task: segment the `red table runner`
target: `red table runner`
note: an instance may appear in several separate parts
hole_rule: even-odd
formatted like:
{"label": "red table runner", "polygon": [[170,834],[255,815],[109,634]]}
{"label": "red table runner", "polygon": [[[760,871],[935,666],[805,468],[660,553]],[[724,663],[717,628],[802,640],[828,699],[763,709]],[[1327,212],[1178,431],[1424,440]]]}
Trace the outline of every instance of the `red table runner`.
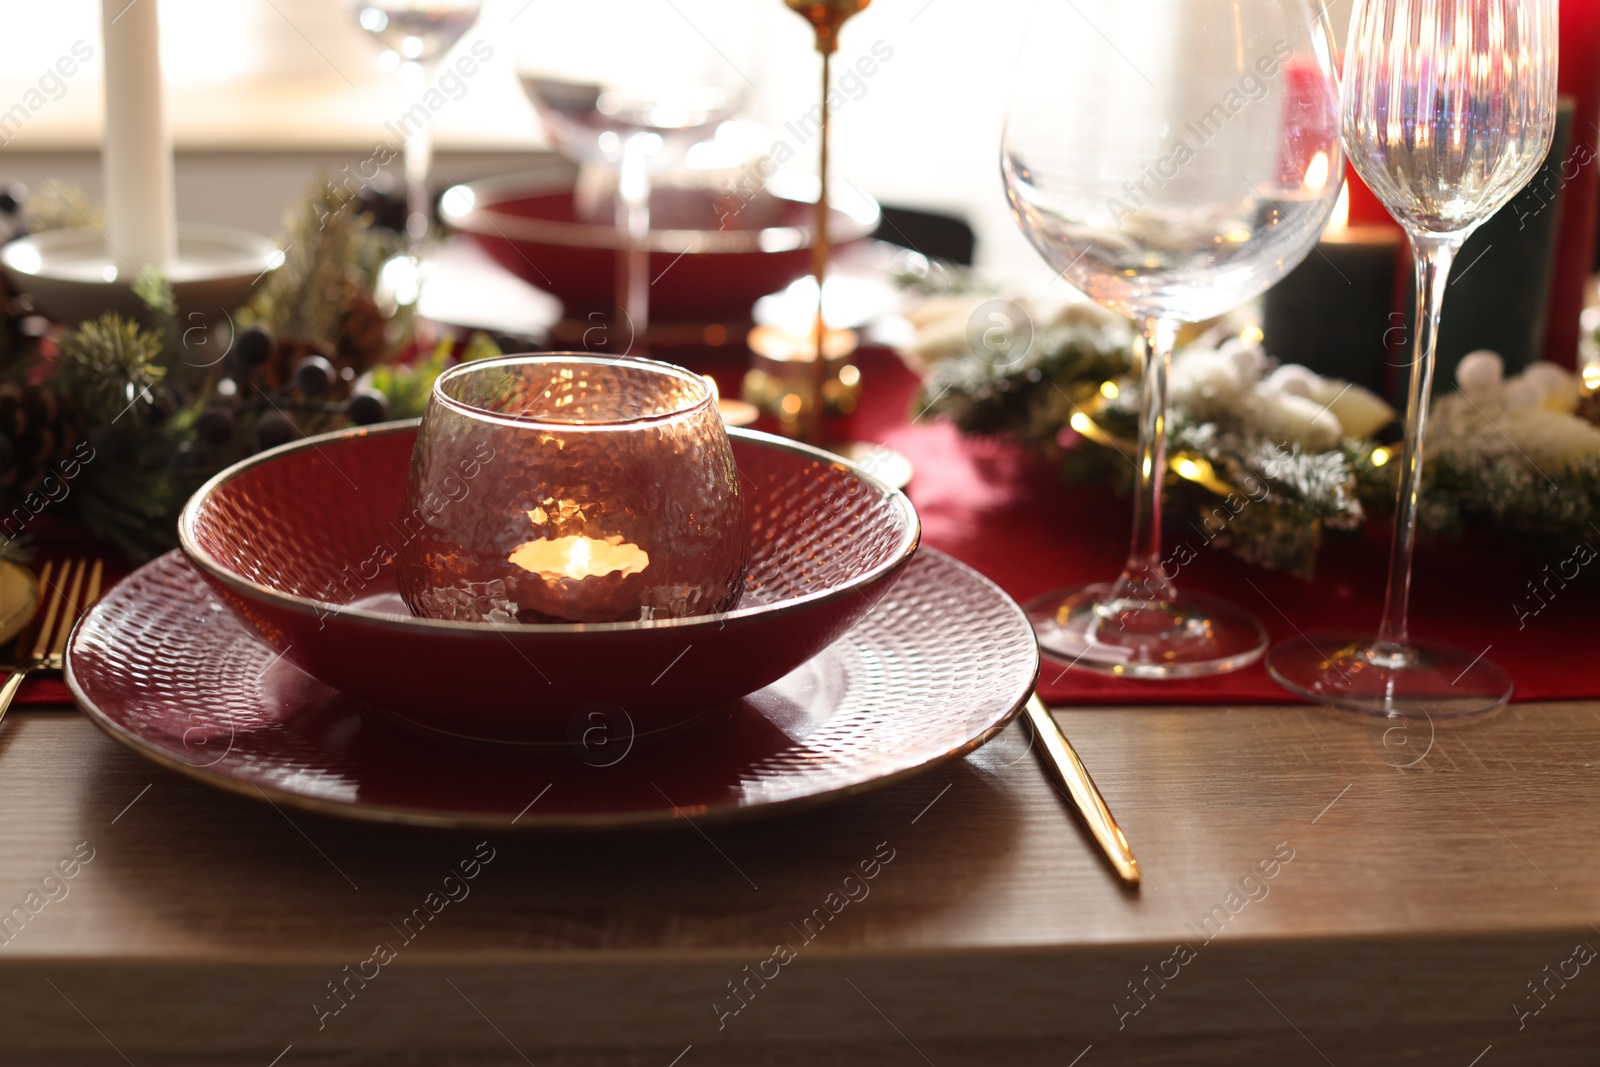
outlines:
{"label": "red table runner", "polygon": [[[916,472],[908,492],[923,519],[923,542],[976,567],[1021,602],[1050,590],[1114,579],[1125,558],[1131,526],[1131,501],[1101,489],[1065,485],[1051,465],[1006,441],[965,438],[948,425],[923,418],[912,423],[916,378],[888,353],[868,353],[862,358],[864,391],[853,431],[863,439],[886,442],[910,458]],[[1486,654],[1509,672],[1515,684],[1514,701],[1600,697],[1600,608],[1591,579],[1556,587],[1537,614],[1518,615],[1538,605],[1527,584],[1543,582],[1571,552],[1547,559],[1462,544],[1420,544],[1414,569],[1411,632]],[[1326,630],[1375,633],[1382,605],[1388,549],[1388,529],[1328,538],[1313,582],[1240,562],[1193,531],[1186,537],[1199,554],[1175,579],[1183,587],[1225,597],[1261,618],[1274,642]],[[1041,673],[1041,694],[1047,702],[1080,704],[1283,703],[1296,699],[1276,685],[1262,665],[1203,680],[1141,681],[1110,678],[1047,660]]]}

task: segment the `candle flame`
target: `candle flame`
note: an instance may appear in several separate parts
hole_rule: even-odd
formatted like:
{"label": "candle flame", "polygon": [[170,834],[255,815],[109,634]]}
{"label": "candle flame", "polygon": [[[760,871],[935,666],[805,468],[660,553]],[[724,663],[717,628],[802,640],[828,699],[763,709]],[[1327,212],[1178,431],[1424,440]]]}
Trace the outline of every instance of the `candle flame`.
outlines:
{"label": "candle flame", "polygon": [[1326,185],[1330,175],[1330,161],[1328,156],[1325,152],[1317,151],[1307,166],[1303,181],[1306,188],[1314,192],[1320,192]]}
{"label": "candle flame", "polygon": [[526,542],[509,555],[510,562],[546,580],[577,579],[602,576],[615,573],[624,576],[642,572],[649,564],[649,554],[635,544],[624,542],[619,534],[601,540],[576,534],[552,539],[544,539]]}
{"label": "candle flame", "polygon": [[[778,325],[762,324],[751,328],[747,338],[748,346],[758,354],[775,361],[811,362],[815,360],[816,346],[814,332],[808,327],[802,330],[788,330]],[[857,348],[859,339],[854,330],[843,328],[830,328],[825,337],[823,346],[826,357],[831,360],[845,357]]]}
{"label": "candle flame", "polygon": [[1324,236],[1341,232],[1348,228],[1350,208],[1350,194],[1348,181],[1342,187],[1327,225],[1324,231]]}

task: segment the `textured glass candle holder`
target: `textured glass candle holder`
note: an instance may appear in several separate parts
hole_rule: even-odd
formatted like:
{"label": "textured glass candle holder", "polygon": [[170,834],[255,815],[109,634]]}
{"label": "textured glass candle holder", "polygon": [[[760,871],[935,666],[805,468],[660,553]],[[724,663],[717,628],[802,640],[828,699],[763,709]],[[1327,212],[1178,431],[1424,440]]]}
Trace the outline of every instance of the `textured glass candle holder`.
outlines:
{"label": "textured glass candle holder", "polygon": [[748,561],[749,541],[739,479],[714,394],[704,379],[678,367],[650,360],[560,353],[511,356],[459,365],[437,379],[413,452],[402,525],[407,536],[399,553],[401,593],[413,612],[423,617],[488,623],[603,622],[676,618],[730,610],[739,598]]}

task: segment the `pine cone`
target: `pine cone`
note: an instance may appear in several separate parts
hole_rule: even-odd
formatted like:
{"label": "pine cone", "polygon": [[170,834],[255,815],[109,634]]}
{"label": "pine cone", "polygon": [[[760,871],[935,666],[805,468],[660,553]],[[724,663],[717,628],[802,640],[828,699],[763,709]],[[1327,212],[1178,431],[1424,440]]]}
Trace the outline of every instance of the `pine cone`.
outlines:
{"label": "pine cone", "polygon": [[51,387],[8,382],[0,385],[0,494],[8,501],[17,501],[38,490],[48,475],[60,477],[62,462],[72,457],[83,437],[78,420]]}
{"label": "pine cone", "polygon": [[386,351],[386,320],[370,294],[363,289],[353,294],[351,302],[341,321],[337,350],[342,362],[354,367],[358,375],[381,362]]}

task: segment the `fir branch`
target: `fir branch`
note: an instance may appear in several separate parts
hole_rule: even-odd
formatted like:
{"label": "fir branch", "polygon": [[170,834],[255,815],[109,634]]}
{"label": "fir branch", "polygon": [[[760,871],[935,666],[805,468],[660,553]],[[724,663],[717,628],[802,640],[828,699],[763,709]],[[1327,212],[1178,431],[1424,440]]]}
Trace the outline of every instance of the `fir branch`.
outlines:
{"label": "fir branch", "polygon": [[161,361],[168,370],[167,382],[192,390],[208,378],[207,368],[187,358],[188,352],[185,342],[185,330],[181,322],[173,288],[163,273],[152,270],[141,274],[133,285],[133,291],[145,306],[150,330],[161,340]]}
{"label": "fir branch", "polygon": [[371,216],[351,209],[349,200],[340,197],[329,182],[314,182],[306,198],[285,217],[284,263],[269,274],[240,318],[242,327],[260,323],[276,335],[334,343],[338,339],[342,318],[350,308],[352,288],[349,274],[353,269],[361,280],[369,282],[381,263],[381,250],[370,230]]}
{"label": "fir branch", "polygon": [[1428,461],[1419,519],[1425,531],[1455,537],[1470,529],[1487,528],[1518,536],[1533,536],[1571,545],[1579,541],[1600,544],[1600,459],[1591,458],[1567,467],[1541,473],[1518,458],[1467,453],[1443,453]]}
{"label": "fir branch", "polygon": [[153,397],[151,390],[166,377],[161,338],[144,327],[115,313],[106,313],[97,319],[84,323],[62,339],[58,364],[58,386],[63,396],[94,426],[108,427],[117,423],[132,431],[145,423]]}
{"label": "fir branch", "polygon": [[[1060,438],[1075,414],[1088,415],[1103,434],[1129,448],[1137,435],[1138,401],[1134,333],[1123,322],[1070,308],[1040,330],[1028,351],[1017,353],[949,346],[929,367],[919,403],[971,434],[1002,434],[1059,459],[1066,476],[1075,481],[1110,481],[1124,492],[1131,484],[1129,463],[1118,447],[1080,436],[1064,448]],[[1240,420],[1204,421],[1174,405],[1168,420],[1168,456],[1188,453],[1208,460],[1215,492],[1167,472],[1168,515],[1181,522],[1186,515],[1213,540],[1249,562],[1310,577],[1325,530],[1357,528],[1364,519],[1363,490],[1393,493],[1392,484],[1370,462],[1371,442],[1351,441],[1325,453],[1284,447]]]}
{"label": "fir branch", "polygon": [[1205,493],[1198,505],[1202,522],[1215,530],[1215,542],[1248,562],[1310,578],[1325,530],[1358,528],[1364,518],[1351,459],[1343,450],[1317,453],[1283,446],[1257,434],[1222,429],[1216,423],[1190,423],[1178,413],[1171,422],[1169,453],[1192,452],[1208,460],[1221,483],[1235,488],[1221,499],[1224,507],[1218,510],[1216,493]]}
{"label": "fir branch", "polygon": [[1100,329],[1068,322],[1045,326],[1024,352],[1016,353],[1007,348],[978,354],[970,351],[937,361],[928,371],[916,408],[950,420],[965,432],[982,434],[1006,432],[1029,444],[1052,443],[1067,419],[1060,416],[1063,407],[1069,412],[1080,404],[1074,394],[1086,380],[1096,384],[1126,375],[1134,364],[1130,333],[1114,329]]}
{"label": "fir branch", "polygon": [[80,516],[95,534],[118,545],[132,562],[140,563],[177,546],[176,519],[188,494],[180,490],[167,469],[163,449],[156,449],[151,456],[119,461],[114,460],[88,466],[83,491],[75,496]]}
{"label": "fir branch", "polygon": [[132,290],[145,306],[157,315],[167,318],[175,318],[178,312],[173,290],[165,275],[158,271],[151,270],[143,273],[133,283]]}

